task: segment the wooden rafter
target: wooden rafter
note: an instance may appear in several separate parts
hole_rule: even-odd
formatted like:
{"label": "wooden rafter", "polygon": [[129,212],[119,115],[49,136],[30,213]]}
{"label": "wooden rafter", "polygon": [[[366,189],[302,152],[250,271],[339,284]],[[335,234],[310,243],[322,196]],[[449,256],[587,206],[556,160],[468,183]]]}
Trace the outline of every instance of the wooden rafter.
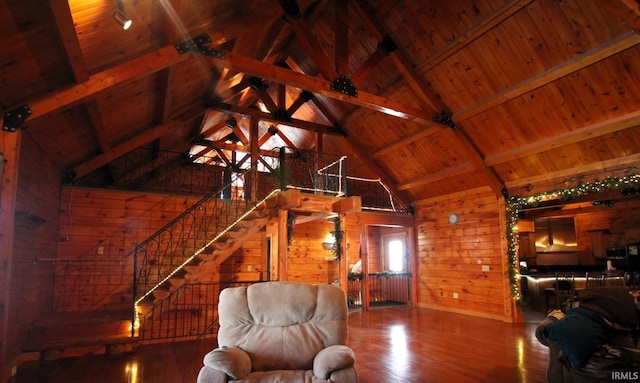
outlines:
{"label": "wooden rafter", "polygon": [[209,108],[227,112],[231,112],[252,117],[261,120],[284,124],[285,125],[307,130],[313,131],[317,133],[321,133],[334,135],[338,135],[339,133],[334,131],[332,126],[329,126],[302,120],[294,119],[285,122],[277,119],[272,114],[263,112],[253,108],[239,106],[239,105],[213,105]]}
{"label": "wooden rafter", "polygon": [[303,19],[293,17],[285,12],[283,17],[288,21],[298,40],[314,63],[319,72],[326,78],[332,80],[337,78],[338,74],[322,48],[321,44],[317,40],[312,32],[308,28],[309,23],[305,23]]}
{"label": "wooden rafter", "polygon": [[615,39],[589,51],[583,53],[569,60],[547,70],[535,76],[502,91],[494,95],[453,114],[453,119],[458,122],[467,120],[481,113],[503,104],[534,90],[549,84],[554,81],[571,74],[632,47],[640,44],[640,36],[632,31],[622,35]]}
{"label": "wooden rafter", "polygon": [[349,75],[349,62],[348,58],[349,54],[348,33],[348,1],[334,1],[334,15],[335,19],[334,21],[335,29],[334,27],[335,53],[335,67],[338,74],[345,76]]}
{"label": "wooden rafter", "polygon": [[[445,111],[447,108],[436,95],[428,90],[429,88],[426,83],[418,74],[414,69],[413,65],[404,51],[399,48],[388,54],[394,62],[396,68],[401,72],[405,80],[416,95],[433,107],[436,111]],[[476,169],[482,172],[485,180],[496,195],[501,195],[504,188],[504,183],[500,178],[495,171],[486,165],[482,155],[477,148],[476,145],[460,125],[452,130],[455,140],[453,140]],[[363,0],[357,0],[355,8],[363,22],[370,31],[375,34],[377,38],[381,39],[387,34],[368,3]]]}
{"label": "wooden rafter", "polygon": [[428,126],[436,126],[432,120],[433,112],[429,113],[428,111],[407,106],[395,101],[381,97],[362,91],[358,91],[358,97],[354,97],[332,90],[329,81],[307,75],[269,64],[231,52],[225,51],[223,58],[208,56],[199,56],[214,66],[226,67],[276,83],[282,83],[296,87],[334,99],[375,110],[385,114],[413,121]]}
{"label": "wooden rafter", "polygon": [[[105,127],[102,118],[102,114],[98,105],[94,98],[86,100],[85,105],[88,114],[91,121],[92,127],[98,142],[100,149],[101,153],[107,153],[111,148],[111,143],[107,140],[106,135]],[[114,173],[109,165],[109,169],[112,176],[115,180]]]}
{"label": "wooden rafter", "polygon": [[605,135],[628,129],[636,126],[640,126],[640,111],[635,111],[622,116],[603,121],[584,128],[553,137],[546,140],[540,141],[492,156],[487,157],[485,161],[490,167],[540,153],[546,151],[560,148],[564,146],[577,143]]}
{"label": "wooden rafter", "polygon": [[61,46],[64,51],[66,60],[75,82],[80,83],[88,80],[89,76],[80,45],[69,6],[68,1],[64,0],[52,0],[44,3],[51,15],[51,20],[57,25],[54,29]]}
{"label": "wooden rafter", "polygon": [[610,12],[631,29],[637,33],[640,33],[640,7],[637,1],[633,0],[603,0],[605,6]]}
{"label": "wooden rafter", "polygon": [[122,83],[149,76],[159,71],[189,59],[188,55],[180,55],[173,46],[167,46],[122,64],[114,66],[101,72],[91,75],[87,81],[58,90],[28,101],[32,113],[28,120],[33,120],[49,113],[75,105],[96,94],[101,91]]}

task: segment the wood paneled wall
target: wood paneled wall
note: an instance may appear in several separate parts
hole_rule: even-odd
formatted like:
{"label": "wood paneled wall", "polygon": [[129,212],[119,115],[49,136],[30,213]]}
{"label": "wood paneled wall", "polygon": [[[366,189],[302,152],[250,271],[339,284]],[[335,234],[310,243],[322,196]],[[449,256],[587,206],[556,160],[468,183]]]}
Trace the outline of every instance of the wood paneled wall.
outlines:
{"label": "wood paneled wall", "polygon": [[37,321],[51,312],[54,280],[54,273],[50,265],[36,261],[43,257],[51,257],[56,251],[61,173],[36,144],[28,134],[23,134],[22,139],[14,229],[13,267],[11,275],[8,329],[8,339],[4,340],[9,358],[17,356],[26,338],[28,329]]}
{"label": "wood paneled wall", "polygon": [[132,260],[130,256],[136,245],[144,240],[196,202],[200,198],[188,196],[69,187],[64,187],[59,206],[60,225],[58,233],[57,256],[49,265],[55,267],[56,275],[54,305],[54,310],[59,312],[110,309],[109,305],[121,303],[130,305],[132,280]]}
{"label": "wood paneled wall", "polygon": [[[504,218],[504,205],[489,189],[483,188],[464,193],[453,194],[446,197],[422,201],[417,207],[416,211],[418,287],[417,302],[419,306],[434,308],[509,321],[513,321],[512,302],[509,289]],[[458,224],[450,224],[447,217],[452,213],[457,213],[460,219]]]}
{"label": "wood paneled wall", "polygon": [[293,281],[298,281],[310,283],[333,283],[338,277],[338,263],[332,259],[334,256],[331,250],[327,250],[323,248],[323,243],[334,229],[333,223],[327,220],[322,219],[295,225],[293,236],[288,253],[288,280]]}

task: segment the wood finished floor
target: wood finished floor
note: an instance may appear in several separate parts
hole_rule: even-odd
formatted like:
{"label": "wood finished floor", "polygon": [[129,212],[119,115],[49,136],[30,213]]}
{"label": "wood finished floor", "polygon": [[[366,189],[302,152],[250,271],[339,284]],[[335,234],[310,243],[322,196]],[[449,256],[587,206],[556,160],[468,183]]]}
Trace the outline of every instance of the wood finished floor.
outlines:
{"label": "wood finished floor", "polygon": [[[401,307],[375,308],[367,312],[354,312],[350,314],[349,343],[356,355],[356,365],[360,383],[418,382],[468,383],[529,383],[544,382],[548,355],[547,348],[538,343],[534,335],[536,323],[510,324],[498,321],[419,308]],[[96,356],[40,362],[39,366],[22,366],[10,383],[78,383],[82,382],[109,383],[195,383],[203,355],[215,346],[215,340],[205,340],[140,347],[133,352],[108,356]]]}

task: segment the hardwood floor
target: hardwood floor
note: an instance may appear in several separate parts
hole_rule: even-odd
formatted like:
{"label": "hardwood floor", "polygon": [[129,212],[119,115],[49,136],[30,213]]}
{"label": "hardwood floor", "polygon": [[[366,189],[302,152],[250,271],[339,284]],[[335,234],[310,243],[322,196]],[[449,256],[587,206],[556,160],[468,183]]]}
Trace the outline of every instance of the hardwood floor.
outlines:
{"label": "hardwood floor", "polygon": [[[544,382],[548,355],[548,350],[535,339],[534,332],[536,323],[514,324],[462,315],[411,307],[376,308],[367,312],[354,312],[350,314],[349,344],[356,354],[356,365],[360,383],[422,382],[465,383],[492,382],[527,383]],[[205,340],[140,347],[133,352],[108,356],[96,356],[40,362],[39,366],[23,366],[9,383],[78,383],[82,382],[111,383],[195,383],[203,355],[215,346],[215,340]]]}

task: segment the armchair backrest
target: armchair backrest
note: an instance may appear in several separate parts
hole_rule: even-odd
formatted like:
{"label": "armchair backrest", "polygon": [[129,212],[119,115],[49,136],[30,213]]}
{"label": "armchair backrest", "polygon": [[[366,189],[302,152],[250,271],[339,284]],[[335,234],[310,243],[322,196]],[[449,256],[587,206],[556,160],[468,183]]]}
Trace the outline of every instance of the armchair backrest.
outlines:
{"label": "armchair backrest", "polygon": [[247,287],[227,288],[221,292],[219,302],[219,321],[218,342],[219,346],[237,346],[246,351],[251,358],[253,371],[304,369],[311,369],[315,355],[325,347],[346,343],[348,330],[347,323],[348,316],[346,298],[343,290],[339,287],[331,285],[314,285],[296,282],[265,282],[251,285]]}

